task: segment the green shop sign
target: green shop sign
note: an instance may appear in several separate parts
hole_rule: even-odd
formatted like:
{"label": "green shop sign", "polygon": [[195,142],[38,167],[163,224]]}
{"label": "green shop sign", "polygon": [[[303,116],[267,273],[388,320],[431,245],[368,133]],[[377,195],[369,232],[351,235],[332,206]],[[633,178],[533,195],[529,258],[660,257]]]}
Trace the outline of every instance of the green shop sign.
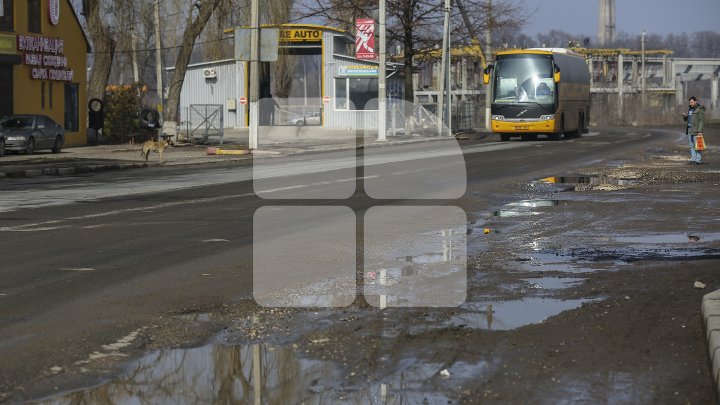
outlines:
{"label": "green shop sign", "polygon": [[15,35],[0,34],[0,54],[17,54],[17,40]]}
{"label": "green shop sign", "polygon": [[378,66],[369,66],[357,65],[355,66],[339,66],[339,76],[378,76]]}

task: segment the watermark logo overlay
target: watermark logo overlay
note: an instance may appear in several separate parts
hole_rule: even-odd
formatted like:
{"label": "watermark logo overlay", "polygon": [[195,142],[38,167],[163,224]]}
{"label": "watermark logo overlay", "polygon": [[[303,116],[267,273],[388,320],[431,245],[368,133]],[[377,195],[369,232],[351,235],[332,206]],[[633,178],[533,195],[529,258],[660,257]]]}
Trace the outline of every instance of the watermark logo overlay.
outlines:
{"label": "watermark logo overlay", "polygon": [[[363,148],[311,155],[306,154],[274,159],[255,159],[253,167],[253,184],[255,193],[267,202],[255,212],[253,223],[253,297],[259,305],[267,307],[330,308],[347,307],[360,298],[377,308],[408,307],[457,307],[465,301],[467,293],[467,214],[451,202],[465,195],[467,179],[464,157],[459,146],[433,114],[418,106],[394,100],[387,104],[387,125],[388,143],[377,143],[377,101],[366,102],[364,111],[354,110],[351,100],[345,100],[342,112],[330,107],[323,114],[325,128],[307,126],[297,131],[305,143],[309,137],[327,137],[327,142],[364,132]],[[271,136],[283,137],[282,128],[267,129],[269,142],[275,141]],[[350,130],[334,132],[327,128],[342,127],[343,122],[351,122]],[[406,118],[411,112],[413,129],[405,130]],[[364,193],[368,198],[350,198]]]}

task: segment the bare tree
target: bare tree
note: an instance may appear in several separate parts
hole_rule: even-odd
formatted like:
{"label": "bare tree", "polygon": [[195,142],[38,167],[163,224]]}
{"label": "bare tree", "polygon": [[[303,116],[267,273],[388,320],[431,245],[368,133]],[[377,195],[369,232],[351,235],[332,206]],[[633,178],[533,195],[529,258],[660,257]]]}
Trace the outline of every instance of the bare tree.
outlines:
{"label": "bare tree", "polygon": [[177,120],[178,108],[180,100],[180,95],[186,72],[193,50],[195,42],[202,32],[211,16],[218,6],[221,0],[201,0],[195,3],[198,9],[197,14],[190,24],[185,29],[182,41],[175,64],[175,69],[169,83],[169,87],[165,120],[166,126],[169,122],[168,129],[169,134],[176,135],[176,127],[174,124]]}
{"label": "bare tree", "polygon": [[[400,44],[403,50],[402,55],[405,83],[405,101],[414,102],[413,70],[415,69],[416,57],[428,54],[442,42],[442,32],[443,18],[442,1],[432,0],[388,0],[387,5],[388,28],[387,32],[388,44]],[[331,23],[354,30],[354,19],[359,17],[376,16],[376,0],[313,0],[316,2],[302,10],[303,15],[309,17],[321,16]],[[526,21],[522,11],[516,0],[498,0],[494,1],[492,22],[487,18],[490,14],[486,7],[488,3],[484,0],[464,1],[466,11],[477,32],[482,32],[490,23],[494,28],[509,27],[519,27]],[[452,35],[454,44],[469,44],[474,43],[458,12],[455,9],[452,15],[454,29]]]}
{"label": "bare tree", "polygon": [[88,86],[88,94],[89,98],[98,98],[102,99],[106,88],[112,67],[115,54],[116,42],[108,28],[105,24],[103,16],[102,0],[87,0],[84,12],[87,22],[89,35],[94,47],[93,61],[93,65]]}

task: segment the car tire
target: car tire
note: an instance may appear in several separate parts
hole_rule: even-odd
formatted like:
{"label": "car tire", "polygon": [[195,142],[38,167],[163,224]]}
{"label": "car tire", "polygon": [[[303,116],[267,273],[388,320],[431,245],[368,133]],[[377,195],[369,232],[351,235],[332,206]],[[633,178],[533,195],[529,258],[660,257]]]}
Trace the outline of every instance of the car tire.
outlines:
{"label": "car tire", "polygon": [[0,157],[4,156],[5,154],[5,139],[3,138],[1,139],[0,140]]}
{"label": "car tire", "polygon": [[151,109],[142,109],[139,116],[140,122],[142,127],[147,128],[155,128],[159,127],[159,114],[157,110]]}
{"label": "car tire", "polygon": [[35,142],[33,137],[29,138],[25,149],[25,154],[27,155],[31,155],[34,153],[35,149]]}
{"label": "car tire", "polygon": [[57,136],[55,140],[54,146],[52,147],[51,152],[57,154],[58,152],[59,154],[61,150],[63,145],[62,138],[61,136]]}

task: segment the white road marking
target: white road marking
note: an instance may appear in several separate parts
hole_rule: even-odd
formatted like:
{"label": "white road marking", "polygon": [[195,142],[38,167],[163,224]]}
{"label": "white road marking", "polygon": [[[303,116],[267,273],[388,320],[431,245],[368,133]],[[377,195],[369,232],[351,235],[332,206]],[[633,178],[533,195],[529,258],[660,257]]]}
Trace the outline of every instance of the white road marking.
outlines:
{"label": "white road marking", "polygon": [[202,243],[216,243],[225,242],[229,242],[229,240],[227,239],[206,239],[208,240],[203,240]]}
{"label": "white road marking", "polygon": [[0,227],[0,232],[35,232],[55,230],[65,228],[67,228],[67,226],[59,226],[55,227],[44,227],[30,228],[14,229],[11,227]]}
{"label": "white road marking", "polygon": [[75,362],[74,365],[82,365],[90,363],[94,360],[112,356],[118,356],[125,357],[126,355],[117,352],[121,349],[130,345],[137,337],[140,331],[141,331],[145,328],[141,328],[132,332],[128,335],[111,344],[102,346],[105,352],[96,351],[88,355],[88,359]]}
{"label": "white road marking", "polygon": [[32,223],[8,227],[0,227],[0,232],[6,232],[19,231],[26,228],[30,228],[71,221],[100,218],[135,212],[141,212],[150,209],[163,209],[188,204],[199,204],[224,200],[238,198],[242,198],[256,195],[253,193],[247,193],[245,194],[233,195],[214,197],[196,199],[179,201],[175,202],[159,204],[152,206],[122,209],[103,212],[99,213],[67,218],[59,220],[52,220],[36,223]]}
{"label": "white road marking", "polygon": [[[82,201],[90,201],[121,196],[157,193],[202,186],[219,185],[247,181],[256,178],[280,177],[355,168],[358,160],[353,156],[348,158],[333,157],[284,163],[260,164],[255,167],[214,171],[210,177],[206,172],[155,180],[134,180],[121,183],[107,184],[103,182],[93,182],[75,186],[71,190],[67,184],[59,185],[55,190],[30,190],[0,193],[0,212],[9,212],[23,209],[67,205]],[[255,192],[234,195],[179,201],[148,206],[115,210],[94,214],[13,226],[0,227],[0,232],[33,232],[53,230],[68,226],[48,226],[71,221],[106,217],[135,212],[150,212],[166,208],[192,204],[199,204],[258,195]],[[419,151],[375,154],[366,152],[364,162],[366,166],[437,157],[457,155],[460,150],[456,144]],[[479,145],[462,150],[462,154],[473,154],[525,147],[523,143],[504,143],[496,142],[485,145]],[[300,185],[262,191],[268,193],[317,185],[325,185],[358,180],[354,177],[344,179]],[[378,176],[367,176],[362,179],[370,179]],[[88,228],[104,226],[100,224]]]}
{"label": "white road marking", "polygon": [[62,271],[66,271],[83,272],[87,272],[94,271],[97,269],[91,268],[63,268]]}

